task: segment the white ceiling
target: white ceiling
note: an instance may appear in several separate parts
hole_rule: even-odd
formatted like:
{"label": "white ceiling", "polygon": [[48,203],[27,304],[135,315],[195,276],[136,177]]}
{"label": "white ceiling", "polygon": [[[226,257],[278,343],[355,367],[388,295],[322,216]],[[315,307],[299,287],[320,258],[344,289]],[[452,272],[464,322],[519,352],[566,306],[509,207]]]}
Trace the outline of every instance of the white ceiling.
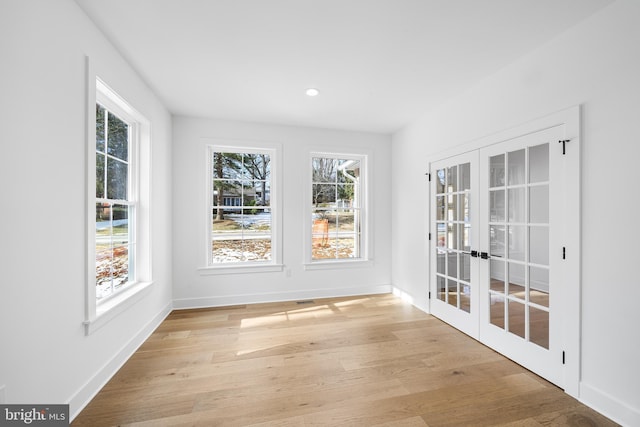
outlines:
{"label": "white ceiling", "polygon": [[[551,39],[614,0],[77,0],[79,4],[159,96],[173,114],[280,124],[392,133],[427,110],[435,107]],[[318,87],[320,96],[308,98],[303,91],[309,87]]]}

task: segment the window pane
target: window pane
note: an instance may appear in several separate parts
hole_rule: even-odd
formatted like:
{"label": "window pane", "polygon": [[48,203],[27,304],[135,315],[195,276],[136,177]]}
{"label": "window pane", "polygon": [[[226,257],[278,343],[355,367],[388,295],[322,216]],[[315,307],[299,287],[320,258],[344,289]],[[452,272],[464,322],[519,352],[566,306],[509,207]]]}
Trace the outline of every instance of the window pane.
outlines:
{"label": "window pane", "polygon": [[504,298],[505,297],[490,293],[490,323],[504,329],[505,325],[505,307]]}
{"label": "window pane", "polygon": [[529,174],[530,176],[529,183],[541,182],[549,181],[549,143],[528,148],[529,150]]}
{"label": "window pane", "polygon": [[242,252],[244,252],[243,247],[243,240],[228,240],[224,239],[222,240],[214,239],[212,242],[212,261],[217,263],[234,262],[238,262],[243,260]]}
{"label": "window pane", "polygon": [[445,220],[445,196],[436,196],[436,220],[439,221]]}
{"label": "window pane", "polygon": [[447,169],[447,192],[456,192],[458,187],[457,182],[458,182],[457,177],[457,166],[453,166]]}
{"label": "window pane", "polygon": [[360,217],[359,219],[360,210],[354,211],[338,211],[338,232],[343,233],[352,233],[359,232],[360,224]]}
{"label": "window pane", "polygon": [[320,212],[316,211],[313,215],[312,226],[312,246],[314,249],[314,258],[316,258],[315,253],[315,248],[323,248],[328,246],[329,230],[328,219],[323,216],[324,212]]}
{"label": "window pane", "polygon": [[471,278],[470,275],[471,255],[469,254],[461,253],[460,256],[460,279],[469,283]]}
{"label": "window pane", "polygon": [[494,291],[499,292],[503,294],[505,293],[505,263],[500,260],[490,259],[490,289]]}
{"label": "window pane", "polygon": [[541,186],[534,186],[530,187],[530,201],[529,205],[530,213],[530,217],[529,222],[534,223],[549,223],[549,189],[548,185],[543,185]]}
{"label": "window pane", "polygon": [[459,220],[458,219],[458,197],[455,195],[448,195],[447,198],[447,214],[448,220],[453,221]]}
{"label": "window pane", "polygon": [[526,226],[508,226],[508,235],[509,241],[508,246],[509,250],[508,257],[513,260],[525,261],[525,246]]}
{"label": "window pane", "polygon": [[549,312],[545,311],[529,306],[529,314],[530,318],[529,322],[530,328],[530,341],[544,348],[549,349]]}
{"label": "window pane", "polygon": [[330,237],[335,237],[336,234],[338,230],[339,225],[338,223],[339,219],[336,212],[334,211],[325,211],[323,215],[324,218],[327,219],[328,223],[328,229]]}
{"label": "window pane", "polygon": [[450,251],[447,258],[448,260],[447,265],[448,263],[448,269],[447,274],[449,277],[456,278],[458,277],[458,260],[457,256],[458,254],[456,252]]}
{"label": "window pane", "polygon": [[505,185],[505,179],[504,181],[505,173],[505,165],[504,154],[490,157],[490,184],[489,182],[490,187],[500,187]]}
{"label": "window pane", "polygon": [[128,165],[118,160],[107,157],[107,198],[115,200],[127,200],[128,178]]}
{"label": "window pane", "polygon": [[549,271],[550,270],[536,267],[529,267],[530,277],[530,281],[529,300],[534,303],[541,305],[545,307],[549,307]]}
{"label": "window pane", "polygon": [[460,165],[460,191],[469,190],[470,190],[471,177],[470,174],[470,163],[467,163]]}
{"label": "window pane", "polygon": [[448,303],[453,306],[457,307],[458,299],[457,282],[454,280],[449,280],[447,281],[448,285]]}
{"label": "window pane", "polygon": [[105,158],[104,154],[98,153],[96,155],[96,198],[105,198],[105,182],[104,178],[105,174]]}
{"label": "window pane", "polygon": [[446,262],[446,251],[438,247],[437,252],[437,273],[444,275],[446,274],[445,266]]}
{"label": "window pane", "polygon": [[337,189],[337,200],[339,208],[348,208],[357,207],[354,202],[355,202],[355,185],[351,183],[346,184],[338,184]]}
{"label": "window pane", "polygon": [[525,188],[518,188],[514,189],[508,189],[508,214],[509,222],[525,222],[525,215],[526,211],[525,206]]}
{"label": "window pane", "polygon": [[471,249],[470,232],[471,225],[467,223],[468,224],[459,224],[459,235],[461,240],[461,244],[460,249],[464,250],[465,251],[470,251]]}
{"label": "window pane", "polygon": [[98,243],[96,245],[96,299],[101,299],[111,294],[113,290],[112,287],[112,251],[110,247],[105,248],[102,244]]}
{"label": "window pane", "polygon": [[516,151],[508,153],[508,181],[509,185],[517,185],[525,183],[525,149]]}
{"label": "window pane", "polygon": [[452,223],[448,223],[450,224],[447,224],[447,236],[448,248],[453,249],[458,249],[459,242],[458,229],[457,225]]}
{"label": "window pane", "polygon": [[439,169],[441,170],[437,170],[436,177],[436,193],[441,194],[445,192],[445,170],[443,169]]}
{"label": "window pane", "polygon": [[471,202],[470,197],[472,196],[468,193],[459,195],[459,203],[460,213],[459,220],[467,222],[471,222],[470,211],[470,206]]}
{"label": "window pane", "polygon": [[522,338],[526,337],[525,336],[525,304],[520,303],[509,299],[508,310],[509,327],[508,331]]}
{"label": "window pane", "polygon": [[337,160],[337,182],[342,183],[353,183],[358,181],[359,174],[360,168],[360,161],[356,160],[342,160]]}
{"label": "window pane", "polygon": [[514,296],[524,301],[525,299],[525,266],[521,264],[511,263],[508,264],[509,272],[508,271],[509,277],[508,291],[511,296]]}
{"label": "window pane", "polygon": [[333,184],[313,184],[312,194],[313,198],[312,201],[315,207],[335,207],[335,203],[337,198],[337,186]]}
{"label": "window pane", "polygon": [[490,202],[490,222],[501,222],[505,221],[505,190],[493,190],[489,192]]}
{"label": "window pane", "polygon": [[471,296],[470,294],[471,290],[471,286],[468,284],[459,283],[460,289],[460,309],[468,313],[472,312],[471,311]]}
{"label": "window pane", "polygon": [[129,255],[128,246],[114,246],[113,251],[113,264],[112,269],[113,287],[115,291],[128,282],[129,278]]}
{"label": "window pane", "polygon": [[503,226],[489,225],[490,241],[490,256],[505,257],[505,227]]}
{"label": "window pane", "polygon": [[330,158],[312,158],[312,174],[313,182],[336,182],[337,170],[337,160]]}
{"label": "window pane", "polygon": [[267,154],[243,154],[241,158],[242,166],[241,170],[243,179],[252,180],[268,180],[270,173],[270,156]]}
{"label": "window pane", "polygon": [[242,227],[245,237],[251,236],[262,235],[271,236],[271,214],[267,212],[262,208],[254,207],[254,208],[243,209],[242,220]]}
{"label": "window pane", "polygon": [[108,203],[96,203],[95,233],[96,269],[96,298],[101,299],[111,294],[129,281],[129,246],[130,242],[129,221],[129,213],[130,207],[125,205],[112,205]]}
{"label": "window pane", "polygon": [[96,103],[96,151],[103,152],[104,154],[105,148],[105,109],[100,105]]}
{"label": "window pane", "polygon": [[267,261],[271,259],[271,241],[270,236],[255,237],[257,238],[244,239],[226,238],[212,240],[212,261],[216,263],[241,262],[250,261]]}
{"label": "window pane", "polygon": [[549,228],[544,226],[538,227],[529,227],[529,233],[530,237],[529,246],[530,262],[535,264],[548,265],[549,263]]}
{"label": "window pane", "polygon": [[112,241],[114,245],[128,245],[129,241],[129,207],[125,205],[115,204],[112,209],[113,210],[112,215]]}
{"label": "window pane", "polygon": [[437,278],[438,298],[440,300],[445,301],[446,299],[446,279],[443,277],[438,276]]}
{"label": "window pane", "polygon": [[123,121],[112,113],[108,112],[108,117],[107,122],[108,126],[107,133],[107,153],[110,155],[122,160],[127,161],[128,159],[128,125]]}

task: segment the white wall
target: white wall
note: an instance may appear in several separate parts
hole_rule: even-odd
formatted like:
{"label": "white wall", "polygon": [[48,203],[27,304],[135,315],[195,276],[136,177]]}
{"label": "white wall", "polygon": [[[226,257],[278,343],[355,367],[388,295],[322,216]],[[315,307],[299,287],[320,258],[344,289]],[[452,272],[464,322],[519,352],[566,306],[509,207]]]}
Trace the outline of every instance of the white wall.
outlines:
{"label": "white wall", "polygon": [[[268,125],[181,117],[175,117],[173,125],[174,154],[173,161],[173,192],[174,196],[173,225],[174,261],[173,265],[175,307],[210,306],[343,295],[390,291],[390,207],[388,203],[390,187],[390,137],[384,135]],[[206,208],[206,145],[212,141],[202,138],[242,141],[261,141],[282,144],[283,212],[283,261],[286,271],[248,274],[202,275],[196,269],[206,266],[206,243],[203,238],[208,223],[202,219]],[[321,271],[306,271],[303,267],[303,219],[306,212],[303,202],[305,174],[310,173],[308,169],[309,153],[320,147],[349,152],[364,149],[373,153],[370,162],[373,193],[372,207],[374,246],[374,257],[372,266]],[[291,269],[291,276],[287,278],[286,269]]]}
{"label": "white wall", "polygon": [[[428,194],[423,177],[430,154],[509,128],[578,104],[583,106],[582,168],[582,378],[580,386],[580,399],[614,419],[627,425],[640,425],[640,342],[638,338],[640,287],[637,268],[639,230],[636,224],[640,206],[640,194],[636,185],[640,180],[640,145],[638,125],[640,118],[640,24],[640,1],[619,0],[612,5],[438,109],[426,114],[393,136],[392,283],[416,298],[417,305],[425,306],[428,278],[426,243],[420,236],[426,236],[425,223],[414,221],[419,217],[427,218],[425,201],[417,203],[414,210],[403,210],[399,202],[411,199],[417,201],[415,194]],[[420,189],[405,184],[422,180]]]}
{"label": "white wall", "polygon": [[[3,0],[0,4],[0,154],[1,164],[0,235],[2,252],[0,274],[0,386],[5,385],[6,403],[71,403],[71,414],[77,412],[171,307],[171,116],[147,87],[72,0]],[[149,295],[90,336],[84,335],[85,306],[86,188],[86,94],[85,55],[89,55],[101,77],[150,121],[152,129],[152,246],[154,287]]]}

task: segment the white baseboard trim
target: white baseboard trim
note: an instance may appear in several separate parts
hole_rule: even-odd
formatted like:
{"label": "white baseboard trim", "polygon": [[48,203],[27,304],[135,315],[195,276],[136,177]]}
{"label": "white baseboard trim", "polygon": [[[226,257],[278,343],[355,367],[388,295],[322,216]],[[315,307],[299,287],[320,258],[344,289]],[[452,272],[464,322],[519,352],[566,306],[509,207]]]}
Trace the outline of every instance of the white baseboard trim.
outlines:
{"label": "white baseboard trim", "polygon": [[343,297],[374,294],[382,294],[391,292],[391,285],[379,285],[374,286],[320,289],[297,291],[256,294],[234,295],[179,299],[175,299],[173,303],[173,309],[189,309],[215,307],[260,303],[265,303],[287,301],[305,300],[319,298]]}
{"label": "white baseboard trim", "polygon": [[68,402],[70,406],[70,422],[74,419],[105,385],[163,321],[169,315],[173,308],[172,302],[170,302],[152,319],[109,361],[70,398]]}
{"label": "white baseboard trim", "polygon": [[579,400],[583,403],[619,424],[623,426],[640,426],[640,409],[634,408],[614,397],[600,390],[585,383],[580,383],[580,395]]}

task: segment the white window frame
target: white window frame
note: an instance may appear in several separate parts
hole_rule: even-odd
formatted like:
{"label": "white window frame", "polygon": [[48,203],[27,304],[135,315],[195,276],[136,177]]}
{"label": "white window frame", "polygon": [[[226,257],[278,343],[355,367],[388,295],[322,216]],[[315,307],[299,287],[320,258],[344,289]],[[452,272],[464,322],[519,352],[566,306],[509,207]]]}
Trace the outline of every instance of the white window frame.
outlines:
{"label": "white window frame", "polygon": [[[371,175],[369,166],[372,162],[372,154],[364,149],[357,152],[351,152],[318,150],[310,152],[304,173],[305,188],[303,202],[305,207],[303,225],[303,242],[304,266],[305,270],[324,270],[357,267],[367,267],[371,265],[373,252],[372,247],[373,241],[370,231],[372,227],[372,216],[371,211],[372,196],[370,191],[371,183]],[[312,260],[312,215],[313,211],[312,190],[313,180],[312,166],[313,158],[330,158],[360,161],[360,175],[361,179],[359,196],[360,200],[360,258],[327,259]]]}
{"label": "white window frame", "polygon": [[[150,207],[150,170],[151,154],[150,141],[151,131],[149,121],[92,72],[88,63],[87,128],[87,247],[85,313],[85,335],[91,334],[137,302],[149,292],[152,284],[151,273]],[[95,236],[96,224],[95,220],[96,210],[96,120],[95,111],[97,103],[129,124],[129,203],[134,205],[133,218],[129,218],[129,226],[134,234],[132,238],[136,243],[130,259],[135,265],[129,265],[130,277],[128,283],[110,295],[99,300],[96,299],[96,267]]]}
{"label": "white window frame", "polygon": [[[280,144],[257,141],[231,141],[206,138],[206,198],[206,202],[204,227],[206,239],[204,243],[205,254],[204,258],[205,266],[197,270],[202,275],[209,275],[266,272],[279,272],[283,271],[282,256],[282,207],[281,192],[282,184],[280,179],[282,148]],[[213,190],[213,152],[222,152],[256,154],[268,154],[270,158],[270,196],[271,228],[271,260],[222,263],[216,264],[212,263],[212,253],[211,249],[212,235],[211,226],[212,222]]]}

